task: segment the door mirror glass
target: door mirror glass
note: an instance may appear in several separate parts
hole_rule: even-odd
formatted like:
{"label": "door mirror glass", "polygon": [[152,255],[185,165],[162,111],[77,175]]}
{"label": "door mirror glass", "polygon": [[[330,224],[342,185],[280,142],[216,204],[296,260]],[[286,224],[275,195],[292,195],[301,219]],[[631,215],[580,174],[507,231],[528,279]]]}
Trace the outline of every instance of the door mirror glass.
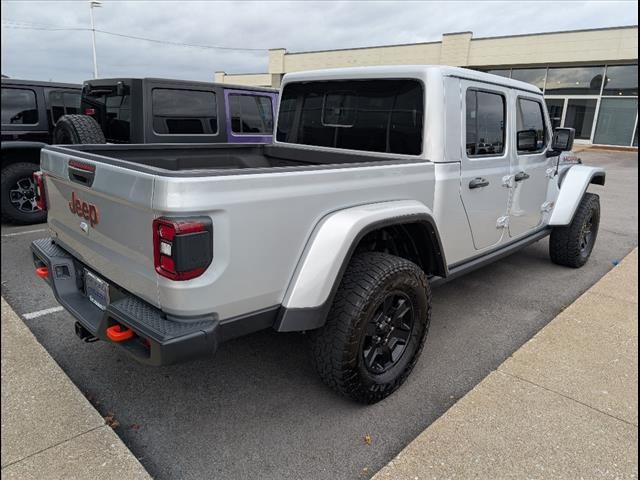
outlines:
{"label": "door mirror glass", "polygon": [[517,132],[517,151],[538,151],[537,131],[533,129],[529,129],[527,130],[522,130]]}
{"label": "door mirror glass", "polygon": [[571,128],[556,128],[554,131],[552,143],[552,149],[559,152],[564,151],[569,151],[572,149],[575,136],[575,129]]}

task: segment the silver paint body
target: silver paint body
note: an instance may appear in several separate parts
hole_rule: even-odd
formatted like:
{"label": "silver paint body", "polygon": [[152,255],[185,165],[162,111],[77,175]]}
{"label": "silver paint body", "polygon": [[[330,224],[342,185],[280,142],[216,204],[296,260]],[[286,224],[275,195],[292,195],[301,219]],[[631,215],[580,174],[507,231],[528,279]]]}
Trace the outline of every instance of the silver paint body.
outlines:
{"label": "silver paint body", "polygon": [[[96,161],[95,182],[90,189],[68,180],[67,163],[73,156],[43,149],[41,163],[45,175],[50,230],[63,246],[101,275],[166,312],[186,317],[215,312],[223,320],[281,304],[288,308],[312,308],[325,303],[349,248],[360,231],[373,222],[416,214],[431,215],[437,227],[448,266],[455,266],[535,233],[549,225],[568,224],[593,174],[600,170],[578,165],[560,167],[571,168],[559,188],[555,158],[546,159],[546,154],[518,155],[515,148],[515,103],[518,96],[533,97],[544,104],[540,90],[528,84],[475,71],[449,67],[405,66],[340,69],[289,74],[284,77],[283,87],[292,82],[341,79],[418,78],[425,86],[424,150],[419,156],[370,153],[371,157],[406,161],[376,165],[353,164],[319,169],[276,169],[266,173],[243,172],[236,175],[179,177],[145,173]],[[159,216],[186,216],[205,215],[212,219],[214,231],[214,260],[203,276],[178,283],[157,275],[153,267],[152,220]],[[507,138],[505,152],[501,157],[467,159],[465,144],[465,89],[475,87],[502,93],[507,101]],[[83,220],[69,211],[68,204],[72,190],[82,200],[96,204],[100,210],[100,223],[84,232],[80,225]],[[491,181],[488,187],[470,190],[468,182],[479,175]],[[513,182],[513,176],[523,170],[531,176],[524,182]],[[332,148],[290,145],[301,150],[336,151]]]}

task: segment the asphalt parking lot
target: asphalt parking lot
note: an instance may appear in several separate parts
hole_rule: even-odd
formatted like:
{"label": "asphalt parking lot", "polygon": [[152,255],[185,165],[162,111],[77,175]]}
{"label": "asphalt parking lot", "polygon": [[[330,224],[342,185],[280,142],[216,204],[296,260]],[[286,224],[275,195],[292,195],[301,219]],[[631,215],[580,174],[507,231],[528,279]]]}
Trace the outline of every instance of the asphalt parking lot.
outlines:
{"label": "asphalt parking lot", "polygon": [[29,242],[46,235],[45,226],[17,227],[2,225],[2,293],[48,351],[104,416],[112,412],[120,424],[116,431],[155,479],[246,478],[279,479],[334,479],[367,478],[384,465],[412,439],[610,269],[638,243],[638,184],[637,153],[580,152],[583,162],[607,167],[607,187],[593,186],[590,190],[601,195],[602,219],[596,247],[589,263],[579,271],[556,266],[549,262],[546,239],[518,253],[434,290],[433,324],[424,353],[406,384],[395,394],[374,406],[364,407],[341,398],[322,385],[309,363],[305,335],[262,332],[224,344],[214,357],[169,367],[155,368],[139,365],[106,343],[83,344],[73,333],[73,320],[64,310],[34,317],[28,314],[58,306],[47,286],[33,274]]}

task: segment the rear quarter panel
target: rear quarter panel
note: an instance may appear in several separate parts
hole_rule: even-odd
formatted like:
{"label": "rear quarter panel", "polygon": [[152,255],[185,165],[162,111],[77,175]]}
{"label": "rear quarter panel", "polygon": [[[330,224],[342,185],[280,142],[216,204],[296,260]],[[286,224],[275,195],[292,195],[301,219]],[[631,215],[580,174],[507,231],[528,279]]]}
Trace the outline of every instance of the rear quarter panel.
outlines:
{"label": "rear quarter panel", "polygon": [[185,282],[175,282],[162,278],[158,279],[160,303],[166,312],[184,315],[194,315],[217,312],[222,320],[280,304],[309,238],[318,222],[327,214],[352,206],[395,200],[418,200],[431,209],[434,195],[434,165],[428,161],[411,163],[361,167],[355,166],[279,172],[228,176],[179,178],[157,177],[152,210],[166,216],[205,215],[212,217],[214,233],[214,252],[212,265],[201,277]]}

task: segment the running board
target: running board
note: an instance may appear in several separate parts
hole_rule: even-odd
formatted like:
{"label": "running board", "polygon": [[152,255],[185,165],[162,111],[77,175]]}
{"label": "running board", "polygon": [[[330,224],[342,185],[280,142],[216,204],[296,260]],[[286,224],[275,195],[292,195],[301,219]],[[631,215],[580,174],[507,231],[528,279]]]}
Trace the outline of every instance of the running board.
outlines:
{"label": "running board", "polygon": [[438,286],[465,274],[489,264],[495,261],[510,255],[521,249],[546,237],[551,233],[551,228],[545,228],[525,238],[511,243],[485,254],[473,258],[462,263],[456,264],[450,267],[447,277],[441,277],[435,276],[431,278],[431,286]]}

